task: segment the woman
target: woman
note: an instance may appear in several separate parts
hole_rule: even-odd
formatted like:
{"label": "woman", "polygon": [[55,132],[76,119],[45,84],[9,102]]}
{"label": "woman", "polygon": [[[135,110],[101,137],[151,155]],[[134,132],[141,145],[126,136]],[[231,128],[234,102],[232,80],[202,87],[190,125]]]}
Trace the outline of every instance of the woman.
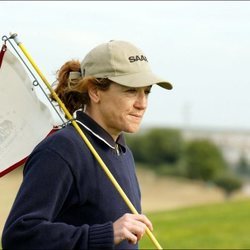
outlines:
{"label": "woman", "polygon": [[[72,125],[69,124],[44,140],[36,147],[25,164],[23,181],[4,228],[2,243],[4,249],[132,249],[137,249],[139,241],[145,232],[146,226],[152,231],[152,224],[146,216],[131,214],[128,208],[118,193],[114,188],[81,138]],[[135,172],[134,162],[132,154],[125,142],[123,132],[133,133],[137,131],[147,106],[148,95],[153,84],[157,84],[166,89],[171,89],[172,85],[154,75],[151,71],[146,57],[142,51],[130,43],[123,41],[112,41],[99,45],[89,52],[82,62],[72,61],[65,63],[58,72],[58,84],[55,90],[68,109],[75,117],[77,122],[96,150],[138,211],[141,212],[140,201],[140,192]]]}

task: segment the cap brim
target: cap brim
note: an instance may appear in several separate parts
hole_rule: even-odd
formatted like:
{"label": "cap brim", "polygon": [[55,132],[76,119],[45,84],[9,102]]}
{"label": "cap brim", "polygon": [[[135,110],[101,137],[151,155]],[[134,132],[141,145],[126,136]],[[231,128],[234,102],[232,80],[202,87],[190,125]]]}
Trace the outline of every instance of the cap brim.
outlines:
{"label": "cap brim", "polygon": [[156,84],[163,88],[170,90],[173,88],[172,84],[168,82],[153,74],[152,72],[148,71],[147,72],[143,72],[131,74],[116,76],[106,77],[110,80],[122,85],[129,87],[142,87],[149,86],[155,84]]}

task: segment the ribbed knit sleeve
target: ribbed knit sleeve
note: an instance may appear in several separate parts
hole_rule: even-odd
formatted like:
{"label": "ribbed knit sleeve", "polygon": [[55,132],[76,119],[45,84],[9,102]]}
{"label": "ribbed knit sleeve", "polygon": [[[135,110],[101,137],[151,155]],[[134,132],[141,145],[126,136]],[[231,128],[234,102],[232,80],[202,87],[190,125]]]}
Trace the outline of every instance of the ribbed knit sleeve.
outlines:
{"label": "ribbed knit sleeve", "polygon": [[114,249],[113,236],[113,223],[111,222],[106,223],[101,225],[94,225],[89,228],[89,237],[88,244],[90,249]]}

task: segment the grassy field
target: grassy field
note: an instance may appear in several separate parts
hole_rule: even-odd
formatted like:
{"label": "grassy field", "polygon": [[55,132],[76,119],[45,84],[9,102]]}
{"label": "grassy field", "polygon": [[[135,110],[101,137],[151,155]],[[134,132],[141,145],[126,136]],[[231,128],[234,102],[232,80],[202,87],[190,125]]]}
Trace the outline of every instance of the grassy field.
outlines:
{"label": "grassy field", "polygon": [[[161,212],[147,214],[153,223],[154,227],[154,235],[164,249],[250,249],[250,239],[249,235],[250,221],[250,200],[246,200],[244,201],[228,201],[223,203],[198,206]],[[152,249],[155,247],[146,234],[140,242],[140,249]]]}
{"label": "grassy field", "polygon": [[[154,234],[161,245],[164,249],[250,249],[250,239],[249,235],[250,221],[250,200],[246,200],[244,201],[235,201],[222,203],[218,204],[197,206],[190,208],[177,209],[177,210],[153,213],[147,214],[153,223],[155,229]],[[153,249],[154,245],[145,234],[140,243],[140,249]]]}
{"label": "grassy field", "polygon": [[[250,239],[249,235],[250,221],[250,200],[241,201],[227,202],[218,204],[197,206],[195,207],[162,212],[153,213],[147,214],[153,223],[155,229],[154,234],[161,245],[164,249],[250,249]],[[146,235],[145,235],[141,241],[140,246],[141,249],[151,249],[155,247]]]}
{"label": "grassy field", "polygon": [[[144,170],[138,170],[139,180],[143,196],[143,210],[152,221],[155,229],[154,234],[164,249],[245,249],[250,249],[250,239],[249,235],[250,221],[250,200],[240,194],[236,194],[232,197],[232,201],[225,201],[224,193],[214,187],[207,186],[201,183],[193,182],[186,180],[170,178],[162,178],[154,176],[153,174]],[[0,239],[1,237],[2,229],[22,179],[22,169],[18,169],[5,176],[0,179]],[[146,235],[145,235],[140,245],[141,249],[151,249],[155,247]]]}

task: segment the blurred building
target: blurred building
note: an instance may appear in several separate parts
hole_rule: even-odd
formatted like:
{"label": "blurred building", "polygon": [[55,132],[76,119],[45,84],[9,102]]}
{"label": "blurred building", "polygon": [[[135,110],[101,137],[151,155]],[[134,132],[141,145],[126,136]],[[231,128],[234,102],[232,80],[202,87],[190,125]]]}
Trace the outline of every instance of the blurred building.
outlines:
{"label": "blurred building", "polygon": [[224,130],[194,129],[190,128],[183,130],[183,135],[184,139],[188,140],[195,139],[210,139],[221,149],[224,156],[231,166],[235,166],[239,161],[242,156],[250,162],[250,131],[232,130]]}

